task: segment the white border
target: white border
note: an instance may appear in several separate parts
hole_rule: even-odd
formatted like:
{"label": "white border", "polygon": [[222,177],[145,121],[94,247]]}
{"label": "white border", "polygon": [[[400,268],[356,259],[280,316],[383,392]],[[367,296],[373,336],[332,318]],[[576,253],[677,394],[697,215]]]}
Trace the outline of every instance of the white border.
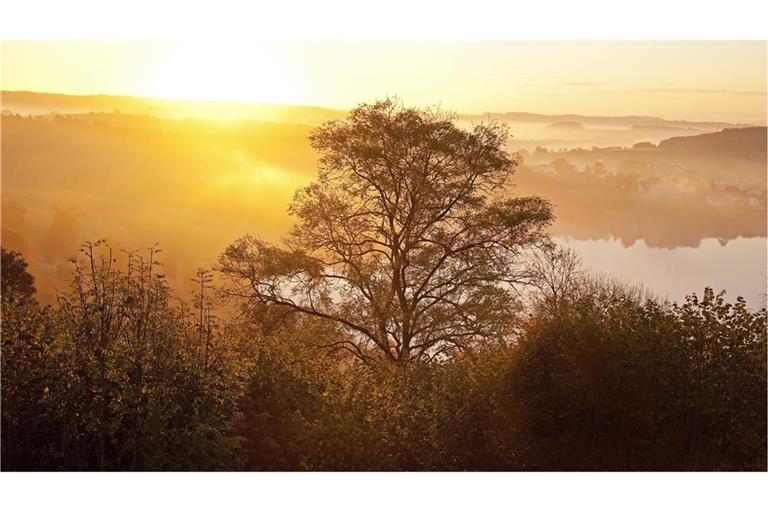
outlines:
{"label": "white border", "polygon": [[551,39],[762,39],[768,38],[768,8],[763,0],[729,0],[725,2],[708,2],[704,0],[505,0],[298,0],[264,1],[222,0],[202,2],[190,0],[137,0],[120,2],[103,0],[24,0],[4,2],[0,19],[0,37],[4,39],[145,39],[207,38],[284,39],[430,39],[434,40]]}
{"label": "white border", "polygon": [[[143,0],[108,2],[104,0],[13,0],[3,3],[0,13],[0,39],[13,39],[325,39],[348,40],[400,39],[435,40],[550,39],[760,39],[768,39],[768,1],[732,0],[725,2],[650,0],[626,2],[599,0],[559,0],[493,1],[339,0],[248,2],[221,0],[210,2]],[[305,510],[424,511],[545,510],[699,511],[758,510],[766,505],[767,474],[581,473],[524,473],[424,474],[336,473],[291,474],[259,473],[28,474],[6,473],[0,475],[0,507],[6,510],[108,511],[177,510]]]}
{"label": "white border", "polygon": [[619,510],[623,512],[761,510],[766,502],[765,489],[766,475],[759,473],[408,473],[114,473],[9,474],[2,474],[2,494],[0,502],[5,510],[108,511],[118,512],[196,510],[211,512],[240,510],[337,511],[391,512],[396,511],[489,511],[502,510],[592,512],[596,510]]}

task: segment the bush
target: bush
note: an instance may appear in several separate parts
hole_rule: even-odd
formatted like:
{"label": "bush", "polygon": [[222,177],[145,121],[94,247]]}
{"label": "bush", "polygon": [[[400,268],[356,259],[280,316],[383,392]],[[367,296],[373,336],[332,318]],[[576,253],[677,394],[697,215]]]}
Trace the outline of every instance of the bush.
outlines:
{"label": "bush", "polygon": [[239,385],[218,332],[209,328],[205,336],[200,325],[195,324],[187,306],[173,307],[167,285],[158,270],[155,249],[144,258],[131,254],[125,271],[118,270],[111,250],[101,242],[84,245],[81,260],[75,260],[75,272],[70,293],[61,296],[56,307],[43,307],[13,291],[3,294],[2,381],[2,465],[5,470],[46,469],[91,470],[181,469],[232,469],[237,467],[237,439],[233,434]]}
{"label": "bush", "polygon": [[199,290],[192,304],[173,302],[152,250],[143,259],[134,253],[122,271],[105,245],[88,244],[76,265],[72,289],[53,306],[39,305],[27,291],[9,287],[2,294],[2,469],[11,470],[249,469],[253,470],[766,470],[766,310],[751,311],[741,298],[731,305],[708,289],[678,305],[661,304],[632,289],[579,275],[574,281],[551,282],[554,295],[537,299],[514,339],[415,364],[364,364],[346,351],[328,352],[345,333],[327,321],[288,314],[287,309],[246,303],[240,312],[229,307],[231,320],[217,320],[212,311],[217,305],[207,272],[198,273]]}
{"label": "bush", "polygon": [[766,374],[765,361],[766,311],[750,312],[740,298],[733,306],[707,288],[702,301],[693,295],[681,306],[663,307],[653,301],[588,299],[572,302],[532,321],[520,342],[516,367],[511,372],[509,393],[521,415],[531,469],[637,470],[764,470],[766,466]]}

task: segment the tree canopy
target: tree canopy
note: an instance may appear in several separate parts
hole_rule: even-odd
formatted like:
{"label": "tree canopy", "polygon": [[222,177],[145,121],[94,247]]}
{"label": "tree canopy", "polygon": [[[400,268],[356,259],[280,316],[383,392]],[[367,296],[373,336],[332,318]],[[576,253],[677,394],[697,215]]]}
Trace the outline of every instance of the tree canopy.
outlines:
{"label": "tree canopy", "polygon": [[0,279],[2,283],[2,294],[5,295],[13,291],[17,291],[23,297],[31,297],[35,294],[34,278],[27,270],[28,264],[24,258],[20,253],[1,248],[2,257],[0,263],[1,274]]}
{"label": "tree canopy", "polygon": [[553,219],[550,202],[538,197],[513,197],[510,184],[518,160],[506,150],[507,127],[491,122],[461,129],[452,115],[433,109],[406,108],[398,100],[388,99],[354,108],[346,119],[329,122],[314,130],[309,141],[320,154],[318,179],[297,192],[289,211],[298,221],[280,246],[247,236],[233,243],[220,257],[220,270],[233,279],[232,293],[263,304],[282,306],[299,313],[327,319],[343,327],[344,338],[331,340],[328,347],[348,350],[363,360],[401,362],[434,358],[446,352],[505,338],[511,330],[518,303],[518,287],[530,278],[522,260],[523,252],[548,242],[544,230]]}

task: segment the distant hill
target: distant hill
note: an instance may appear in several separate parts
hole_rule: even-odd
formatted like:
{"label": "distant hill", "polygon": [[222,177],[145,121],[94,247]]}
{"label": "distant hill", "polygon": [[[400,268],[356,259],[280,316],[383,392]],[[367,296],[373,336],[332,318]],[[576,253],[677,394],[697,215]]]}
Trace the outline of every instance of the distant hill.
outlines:
{"label": "distant hill", "polygon": [[562,122],[558,122],[547,125],[545,129],[550,130],[576,131],[582,131],[586,128],[580,123],[576,122],[568,122],[564,121]]}
{"label": "distant hill", "polygon": [[694,128],[709,131],[713,131],[728,128],[746,126],[737,124],[718,122],[703,122],[680,120],[667,120],[662,118],[650,116],[590,116],[571,114],[549,115],[524,112],[508,112],[506,113],[485,113],[481,115],[468,115],[460,117],[470,120],[479,120],[489,118],[507,122],[552,124],[557,123],[578,123],[583,125],[600,126],[621,126],[628,127],[633,126],[650,125],[656,128],[664,127],[683,128]]}
{"label": "distant hill", "polygon": [[633,125],[629,128],[634,131],[648,131],[652,132],[656,131],[679,132],[686,132],[696,134],[698,130],[691,128],[682,127],[666,125]]}
{"label": "distant hill", "polygon": [[673,137],[662,141],[659,145],[658,150],[663,151],[737,153],[760,154],[765,155],[766,151],[768,131],[766,127],[751,127],[747,128],[735,128],[725,129],[719,132],[688,136]]}
{"label": "distant hill", "polygon": [[[244,118],[266,121],[316,125],[326,121],[345,117],[346,111],[313,106],[265,104],[225,101],[184,100],[110,95],[78,95],[21,91],[0,91],[0,104],[2,110],[27,115],[45,115],[53,112],[62,114],[111,113],[117,111],[126,114],[176,119],[185,118]],[[681,120],[668,120],[651,116],[591,116],[571,114],[549,115],[526,112],[508,112],[504,113],[463,114],[458,117],[466,121],[478,121],[490,118],[505,122],[535,125],[550,126],[554,129],[578,130],[578,124],[584,129],[599,128],[614,129],[618,127],[639,131],[667,130],[671,136],[676,130],[684,130],[712,132],[728,128],[735,128],[748,126],[721,122],[700,122]]]}
{"label": "distant hill", "polygon": [[54,112],[62,114],[87,113],[111,113],[117,111],[124,114],[140,115],[162,118],[246,118],[265,121],[282,122],[316,125],[332,119],[345,117],[344,111],[310,106],[254,104],[240,102],[183,100],[104,95],[75,95],[21,91],[1,91],[0,96],[0,103],[2,110],[23,114],[42,115]]}

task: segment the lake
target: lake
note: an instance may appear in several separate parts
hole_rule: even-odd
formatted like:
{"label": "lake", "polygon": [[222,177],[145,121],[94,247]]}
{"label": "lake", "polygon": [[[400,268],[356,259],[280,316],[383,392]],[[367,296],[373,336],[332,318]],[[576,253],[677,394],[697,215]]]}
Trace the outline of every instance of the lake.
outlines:
{"label": "lake", "polygon": [[647,247],[643,239],[626,248],[618,239],[598,240],[577,240],[565,237],[557,240],[568,245],[578,252],[586,266],[594,271],[609,274],[631,283],[641,284],[663,297],[676,301],[683,300],[686,295],[695,292],[700,296],[705,286],[711,286],[715,291],[726,290],[729,300],[734,300],[739,295],[743,296],[751,307],[764,306],[766,289],[766,268],[768,264],[768,243],[766,237],[744,238],[740,237],[722,244],[718,239],[711,238],[703,239],[697,248],[681,247],[673,249]]}

